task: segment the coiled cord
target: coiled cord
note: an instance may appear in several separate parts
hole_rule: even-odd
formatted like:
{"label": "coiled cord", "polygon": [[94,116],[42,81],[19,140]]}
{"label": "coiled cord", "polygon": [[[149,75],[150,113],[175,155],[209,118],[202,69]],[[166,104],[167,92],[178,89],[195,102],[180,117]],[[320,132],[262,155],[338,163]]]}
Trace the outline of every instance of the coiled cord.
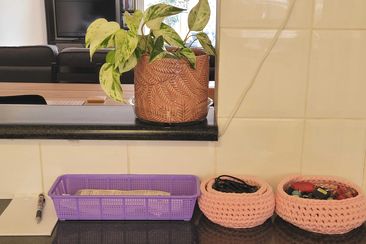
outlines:
{"label": "coiled cord", "polygon": [[238,178],[232,176],[226,175],[221,175],[214,179],[215,180],[212,186],[213,189],[217,191],[228,193],[252,193],[257,191],[259,187],[248,184],[244,181]]}

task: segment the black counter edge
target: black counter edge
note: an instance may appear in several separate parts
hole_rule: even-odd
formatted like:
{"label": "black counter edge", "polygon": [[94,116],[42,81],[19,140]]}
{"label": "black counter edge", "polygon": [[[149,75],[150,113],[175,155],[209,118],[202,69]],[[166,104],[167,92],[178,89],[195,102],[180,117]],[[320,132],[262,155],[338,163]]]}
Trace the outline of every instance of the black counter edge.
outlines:
{"label": "black counter edge", "polygon": [[153,140],[188,141],[218,141],[218,126],[196,126],[179,127],[143,128],[139,128],[127,126],[103,126],[94,125],[92,126],[72,125],[9,125],[0,125],[0,139],[55,139],[78,140]]}

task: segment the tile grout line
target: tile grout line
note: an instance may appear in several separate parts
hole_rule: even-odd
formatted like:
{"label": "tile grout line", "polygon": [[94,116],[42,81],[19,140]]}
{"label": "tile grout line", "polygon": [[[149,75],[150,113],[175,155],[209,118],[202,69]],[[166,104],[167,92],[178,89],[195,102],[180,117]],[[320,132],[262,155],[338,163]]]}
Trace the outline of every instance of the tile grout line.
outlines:
{"label": "tile grout line", "polygon": [[[251,27],[249,26],[245,27],[221,26],[220,27],[220,28],[230,30],[248,30],[257,31],[255,30],[261,31],[266,30],[275,31],[279,28],[273,27],[275,26],[267,27]],[[303,30],[308,30],[308,27],[286,27],[282,30],[285,31]]]}
{"label": "tile grout line", "polygon": [[307,114],[309,95],[310,78],[311,64],[312,53],[313,41],[313,30],[315,14],[315,0],[312,0],[311,17],[311,21],[309,39],[307,67],[306,79],[305,96],[305,102],[304,106],[303,115],[304,115],[302,120],[303,122],[302,139],[300,155],[300,174],[303,174],[304,154],[305,140],[307,128]]}
{"label": "tile grout line", "polygon": [[[272,26],[266,27],[261,26],[257,27],[251,27],[249,26],[245,27],[221,26],[220,27],[220,28],[230,30],[250,30],[254,31],[259,30],[257,31],[270,30],[275,31],[276,29],[277,28]],[[325,28],[316,27],[318,28],[312,28],[312,30],[319,31],[366,31],[366,28],[329,28],[323,27]],[[307,27],[287,27],[283,30],[285,31],[306,30],[310,29]]]}
{"label": "tile grout line", "polygon": [[40,167],[41,181],[41,185],[42,193],[44,194],[48,194],[45,192],[44,175],[44,169],[42,153],[41,142],[38,143],[39,153],[39,157]]}
{"label": "tile grout line", "polygon": [[[218,107],[219,101],[219,93],[220,81],[219,77],[220,63],[220,59],[221,39],[221,10],[220,12],[221,8],[222,5],[221,0],[216,0],[216,9],[217,7],[216,16],[216,35],[215,46],[216,50],[215,63],[215,72],[214,76],[216,80],[215,82],[214,97],[214,103],[216,107],[215,106],[214,113],[215,123],[218,124],[218,117],[219,105]],[[220,133],[218,130],[218,134]]]}
{"label": "tile grout line", "polygon": [[304,110],[303,115],[304,113],[303,119],[305,120],[308,118],[307,115],[308,104],[309,96],[310,79],[311,63],[312,54],[313,40],[313,30],[315,14],[315,0],[312,0],[311,24],[310,29],[309,44],[307,66],[306,82],[305,93],[305,99]]}

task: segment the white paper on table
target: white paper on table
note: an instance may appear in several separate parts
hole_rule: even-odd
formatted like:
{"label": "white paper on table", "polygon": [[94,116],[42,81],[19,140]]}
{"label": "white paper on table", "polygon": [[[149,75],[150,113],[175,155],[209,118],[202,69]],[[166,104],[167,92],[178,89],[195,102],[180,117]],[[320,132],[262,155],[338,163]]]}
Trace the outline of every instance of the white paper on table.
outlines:
{"label": "white paper on table", "polygon": [[53,203],[51,199],[46,196],[46,203],[44,209],[42,213],[42,220],[38,224],[36,218],[36,213],[38,200],[38,196],[34,197],[17,197],[13,199],[5,210],[0,216],[0,236],[51,236],[53,230],[56,224],[58,219],[54,209]]}

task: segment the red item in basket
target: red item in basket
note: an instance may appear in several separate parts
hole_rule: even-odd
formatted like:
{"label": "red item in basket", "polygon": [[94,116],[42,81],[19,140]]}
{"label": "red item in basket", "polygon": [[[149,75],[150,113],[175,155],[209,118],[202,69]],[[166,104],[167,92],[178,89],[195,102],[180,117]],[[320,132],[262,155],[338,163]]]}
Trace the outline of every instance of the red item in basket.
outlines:
{"label": "red item in basket", "polygon": [[338,200],[342,200],[348,198],[344,195],[337,195],[336,198]]}
{"label": "red item in basket", "polygon": [[305,193],[309,193],[313,192],[315,188],[314,184],[310,183],[311,182],[307,182],[301,181],[303,182],[295,182],[291,184],[291,188],[292,188],[301,192]]}
{"label": "red item in basket", "polygon": [[354,189],[342,186],[338,186],[337,190],[336,191],[336,199],[339,200],[350,198],[357,196],[357,192]]}

